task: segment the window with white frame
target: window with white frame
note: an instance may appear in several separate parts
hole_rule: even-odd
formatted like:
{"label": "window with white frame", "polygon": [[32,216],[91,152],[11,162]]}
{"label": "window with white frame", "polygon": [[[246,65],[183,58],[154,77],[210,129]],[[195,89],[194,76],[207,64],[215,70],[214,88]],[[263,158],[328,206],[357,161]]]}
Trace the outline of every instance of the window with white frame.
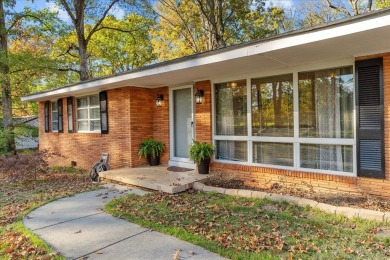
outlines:
{"label": "window with white frame", "polygon": [[219,83],[214,85],[215,101],[215,124],[214,137],[216,148],[216,160],[267,166],[327,173],[340,172],[348,174],[354,172],[354,151],[355,147],[354,130],[354,99],[353,66],[342,67],[304,72],[296,72],[288,74]]}
{"label": "window with white frame", "polygon": [[89,96],[85,97],[77,98],[77,128],[78,132],[99,132],[101,128],[100,123],[100,114],[99,95]]}
{"label": "window with white frame", "polygon": [[[223,136],[247,136],[248,131],[247,120],[247,93],[246,80],[237,80],[239,81],[216,84],[215,87],[216,98],[215,102],[216,110],[216,134]],[[217,151],[216,156],[219,159],[235,161],[247,161],[247,142],[228,140],[222,140],[216,142]]]}
{"label": "window with white frame", "polygon": [[55,102],[51,102],[51,114],[52,130],[53,132],[57,132],[58,130],[58,122],[59,124],[58,117],[58,103],[56,100]]}

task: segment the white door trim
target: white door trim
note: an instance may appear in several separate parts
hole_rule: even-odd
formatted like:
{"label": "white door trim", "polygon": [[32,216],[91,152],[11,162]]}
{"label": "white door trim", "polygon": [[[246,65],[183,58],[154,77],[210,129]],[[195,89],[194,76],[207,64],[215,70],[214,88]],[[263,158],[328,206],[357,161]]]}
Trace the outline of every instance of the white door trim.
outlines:
{"label": "white door trim", "polygon": [[169,163],[168,161],[169,166],[175,166],[188,168],[195,169],[196,165],[189,158],[185,158],[175,157],[174,154],[175,141],[174,138],[174,107],[173,92],[176,90],[189,88],[191,91],[191,116],[193,124],[192,131],[192,139],[195,140],[195,115],[194,113],[195,109],[194,104],[193,87],[192,85],[183,85],[185,86],[171,87],[169,89],[169,115],[170,137],[170,158]]}

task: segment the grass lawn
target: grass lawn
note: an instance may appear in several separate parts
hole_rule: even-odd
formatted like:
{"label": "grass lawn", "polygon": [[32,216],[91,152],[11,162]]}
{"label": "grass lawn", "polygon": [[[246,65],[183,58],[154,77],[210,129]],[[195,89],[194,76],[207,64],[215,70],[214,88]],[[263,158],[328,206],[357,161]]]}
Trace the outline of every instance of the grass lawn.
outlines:
{"label": "grass lawn", "polygon": [[70,168],[51,169],[48,173],[39,175],[37,179],[24,180],[20,182],[16,181],[10,181],[8,176],[0,172],[0,259],[17,259],[22,259],[26,258],[33,259],[63,259],[61,256],[55,255],[49,247],[31,232],[24,228],[21,221],[24,215],[33,209],[39,206],[59,198],[94,189],[97,187],[92,185],[87,173],[83,171]]}
{"label": "grass lawn", "polygon": [[154,193],[144,196],[131,195],[116,199],[107,204],[105,210],[113,215],[139,224],[145,227],[171,235],[198,245],[209,250],[231,259],[390,259],[390,237],[380,237],[375,233],[382,228],[387,228],[382,223],[337,217],[308,207],[304,208],[291,204],[274,202],[264,199],[256,199],[240,198],[214,193],[203,193],[191,191],[177,195]]}

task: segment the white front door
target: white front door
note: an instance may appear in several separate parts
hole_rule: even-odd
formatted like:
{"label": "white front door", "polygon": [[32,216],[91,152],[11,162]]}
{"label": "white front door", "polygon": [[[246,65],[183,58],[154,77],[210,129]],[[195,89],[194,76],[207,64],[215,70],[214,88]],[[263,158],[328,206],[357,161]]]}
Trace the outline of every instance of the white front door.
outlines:
{"label": "white front door", "polygon": [[187,87],[172,88],[170,95],[170,123],[171,121],[170,130],[171,128],[170,135],[170,165],[191,168],[195,168],[195,165],[189,159],[189,148],[194,138],[194,123],[192,86],[185,86]]}

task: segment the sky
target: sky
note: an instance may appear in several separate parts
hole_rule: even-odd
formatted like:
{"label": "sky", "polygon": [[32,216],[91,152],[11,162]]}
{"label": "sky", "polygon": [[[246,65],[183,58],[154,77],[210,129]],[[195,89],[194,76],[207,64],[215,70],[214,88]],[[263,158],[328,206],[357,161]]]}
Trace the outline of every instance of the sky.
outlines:
{"label": "sky", "polygon": [[[36,10],[46,8],[48,8],[53,11],[57,11],[60,19],[67,22],[70,22],[70,18],[67,13],[56,5],[55,3],[51,2],[48,3],[46,0],[33,0],[35,1],[18,0],[16,4],[15,9],[17,11],[23,11],[24,7],[29,7]],[[110,14],[114,15],[117,18],[122,19],[125,14],[126,13],[122,10],[117,8],[115,8],[110,11]]]}
{"label": "sky", "polygon": [[[37,0],[31,1],[21,0],[17,0],[16,6],[15,9],[17,11],[22,11],[25,7],[29,7],[33,9],[38,9],[49,8],[53,11],[58,11],[59,17],[62,21],[70,22],[70,18],[65,11],[58,7],[55,3],[51,2],[48,3],[46,0]],[[270,0],[270,2],[267,2],[266,6],[268,7],[272,5],[286,8],[290,8],[297,4],[299,0]],[[126,13],[122,10],[117,8],[117,9],[111,11],[110,13],[116,17],[117,18],[123,18],[124,14]]]}

